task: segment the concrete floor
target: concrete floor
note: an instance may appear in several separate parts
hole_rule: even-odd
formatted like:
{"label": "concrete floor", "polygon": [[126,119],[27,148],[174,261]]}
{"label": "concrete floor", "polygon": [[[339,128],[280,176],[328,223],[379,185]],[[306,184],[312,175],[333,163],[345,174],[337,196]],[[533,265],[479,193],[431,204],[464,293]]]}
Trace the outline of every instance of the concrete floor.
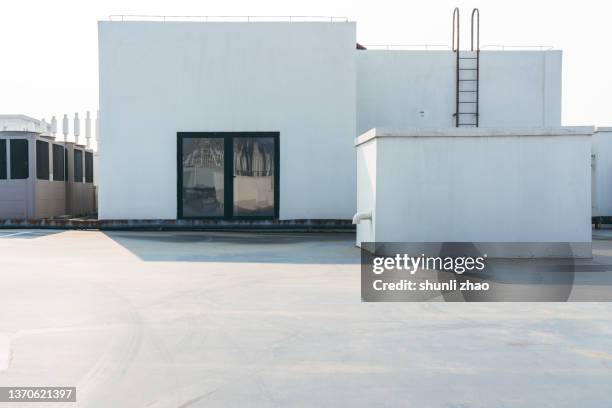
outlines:
{"label": "concrete floor", "polygon": [[[455,408],[482,407],[610,407],[612,376],[612,306],[607,303],[457,303],[360,303],[359,253],[351,235],[292,235],[272,234],[99,232],[89,231],[1,231],[0,236],[1,271],[0,300],[0,386],[54,385],[77,386],[77,407],[328,406],[402,406]],[[601,255],[612,256],[612,234],[600,233],[594,247]]]}

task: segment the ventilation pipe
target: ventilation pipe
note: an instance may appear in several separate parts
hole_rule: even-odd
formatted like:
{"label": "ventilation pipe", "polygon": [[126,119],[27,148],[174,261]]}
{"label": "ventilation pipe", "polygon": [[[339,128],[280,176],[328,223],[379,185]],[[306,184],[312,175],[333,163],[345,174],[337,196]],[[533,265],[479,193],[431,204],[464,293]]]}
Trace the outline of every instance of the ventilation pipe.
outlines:
{"label": "ventilation pipe", "polygon": [[55,116],[52,116],[51,123],[51,134],[55,137],[57,133],[57,120]]}
{"label": "ventilation pipe", "polygon": [[64,138],[64,143],[68,142],[67,141],[67,137],[69,133],[69,123],[68,119],[67,114],[64,114],[63,120],[62,123],[62,131]]}
{"label": "ventilation pipe", "polygon": [[80,133],[80,120],[78,116],[78,113],[75,113],[74,122],[74,126],[73,131],[75,139],[75,144],[78,144]]}
{"label": "ventilation pipe", "polygon": [[89,149],[90,148],[91,130],[91,120],[90,113],[88,110],[86,114],[85,125],[85,126],[86,148]]}
{"label": "ventilation pipe", "polygon": [[358,224],[363,220],[371,220],[372,218],[372,214],[371,210],[366,212],[358,212],[354,215],[352,220],[352,224]]}

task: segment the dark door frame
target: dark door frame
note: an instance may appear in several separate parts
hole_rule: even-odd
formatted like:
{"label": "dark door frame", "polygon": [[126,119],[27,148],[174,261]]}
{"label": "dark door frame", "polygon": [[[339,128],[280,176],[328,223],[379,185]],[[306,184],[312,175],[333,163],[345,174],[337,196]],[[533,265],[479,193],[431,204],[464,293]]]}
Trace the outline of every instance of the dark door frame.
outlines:
{"label": "dark door frame", "polygon": [[[271,220],[279,218],[279,207],[280,163],[279,132],[177,132],[177,219],[196,219],[219,220]],[[182,155],[183,149],[183,140],[186,138],[223,138],[224,144],[224,216],[218,216],[188,217],[183,216],[182,200],[183,178],[183,159]],[[233,216],[234,164],[234,157],[233,138],[236,137],[242,138],[247,137],[266,137],[274,139],[274,214],[270,216]]]}

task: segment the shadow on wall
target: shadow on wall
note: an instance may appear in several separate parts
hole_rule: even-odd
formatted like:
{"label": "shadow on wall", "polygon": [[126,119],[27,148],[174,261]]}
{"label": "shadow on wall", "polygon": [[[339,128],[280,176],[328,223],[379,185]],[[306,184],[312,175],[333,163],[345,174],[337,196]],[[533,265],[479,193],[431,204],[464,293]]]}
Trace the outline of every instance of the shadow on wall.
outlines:
{"label": "shadow on wall", "polygon": [[106,235],[144,261],[206,262],[316,264],[360,264],[360,250],[354,246],[355,236],[351,233],[301,233],[237,232],[115,232],[107,231]]}

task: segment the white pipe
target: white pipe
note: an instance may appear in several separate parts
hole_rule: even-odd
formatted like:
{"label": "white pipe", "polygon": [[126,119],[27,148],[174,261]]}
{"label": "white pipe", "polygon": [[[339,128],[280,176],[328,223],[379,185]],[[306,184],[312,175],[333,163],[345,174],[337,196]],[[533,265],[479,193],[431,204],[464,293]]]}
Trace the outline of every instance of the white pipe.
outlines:
{"label": "white pipe", "polygon": [[79,142],[80,130],[80,120],[78,116],[78,112],[76,113],[75,114],[74,121],[74,125],[73,132],[75,140],[75,144],[78,144]]}
{"label": "white pipe", "polygon": [[86,114],[85,125],[85,126],[86,148],[89,149],[90,148],[91,130],[91,120],[90,113],[88,110]]}
{"label": "white pipe", "polygon": [[67,137],[69,133],[69,124],[67,114],[64,114],[64,116],[62,120],[62,131],[64,138],[64,142],[68,141],[67,140]]}
{"label": "white pipe", "polygon": [[352,220],[352,224],[358,224],[363,220],[371,220],[372,218],[372,212],[370,211],[366,212],[359,212],[354,215]]}
{"label": "white pipe", "polygon": [[57,120],[55,116],[53,116],[51,120],[51,132],[54,137],[56,136],[57,132]]}

